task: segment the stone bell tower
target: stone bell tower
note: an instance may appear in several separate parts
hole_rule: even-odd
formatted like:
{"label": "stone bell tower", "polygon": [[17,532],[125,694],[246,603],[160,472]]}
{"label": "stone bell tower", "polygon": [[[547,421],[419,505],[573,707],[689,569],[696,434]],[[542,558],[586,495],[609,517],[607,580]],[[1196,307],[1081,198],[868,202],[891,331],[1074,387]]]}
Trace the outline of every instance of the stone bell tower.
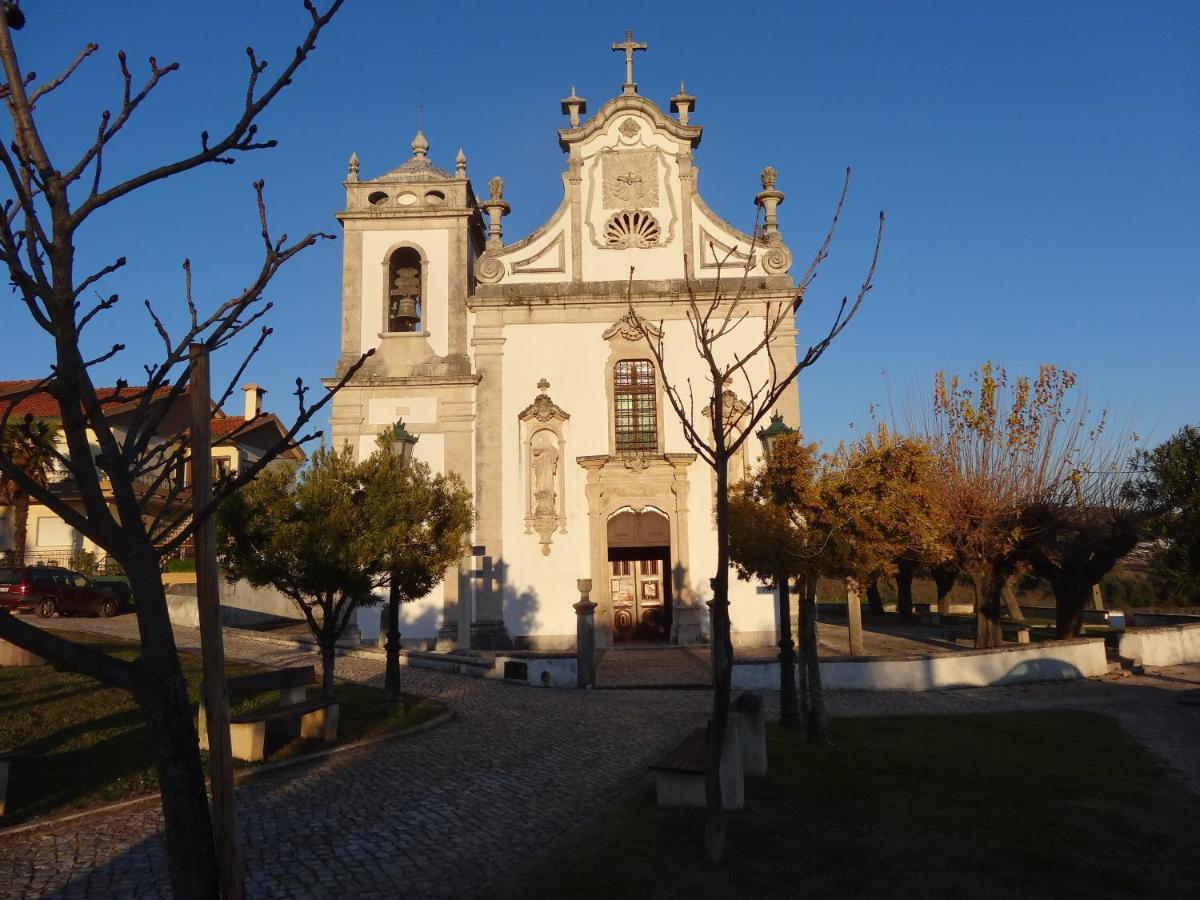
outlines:
{"label": "stone bell tower", "polygon": [[[374,451],[377,438],[401,419],[418,440],[414,455],[437,472],[455,472],[473,489],[474,390],[479,381],[469,359],[467,298],[472,289],[474,261],[486,248],[482,219],[467,173],[467,158],[459,150],[452,175],[429,159],[430,143],[419,130],[411,144],[412,156],[400,166],[370,180],[359,179],[359,158],[352,154],[345,183],[347,204],[337,215],[344,231],[341,348],[333,384],[364,352],[376,352],[334,398],[331,420],[334,446],[350,442],[361,459]],[[471,625],[469,603],[459,604],[459,596],[469,594],[466,564],[452,568],[436,591],[442,594],[437,615],[439,642],[465,645]]]}

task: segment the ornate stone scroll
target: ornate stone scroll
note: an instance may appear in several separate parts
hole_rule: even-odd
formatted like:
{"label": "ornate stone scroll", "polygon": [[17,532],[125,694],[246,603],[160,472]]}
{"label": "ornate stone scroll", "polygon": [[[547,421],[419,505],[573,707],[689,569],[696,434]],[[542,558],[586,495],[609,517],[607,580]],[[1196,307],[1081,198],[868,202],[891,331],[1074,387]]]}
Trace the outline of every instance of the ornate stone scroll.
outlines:
{"label": "ornate stone scroll", "polygon": [[552,537],[557,532],[566,533],[565,500],[565,423],[571,417],[555,404],[548,395],[549,382],[544,378],[537,383],[540,393],[518,416],[521,423],[521,439],[526,461],[524,467],[526,508],[524,524],[526,534],[537,533],[543,555],[549,555]]}

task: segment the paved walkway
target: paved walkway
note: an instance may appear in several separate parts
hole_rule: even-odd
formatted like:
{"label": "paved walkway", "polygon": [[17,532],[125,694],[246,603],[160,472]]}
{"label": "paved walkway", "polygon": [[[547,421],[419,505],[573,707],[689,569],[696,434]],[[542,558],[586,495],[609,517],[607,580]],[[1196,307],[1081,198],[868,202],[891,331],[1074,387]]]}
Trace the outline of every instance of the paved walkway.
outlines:
{"label": "paved walkway", "polygon": [[[258,777],[238,787],[238,805],[250,897],[419,896],[462,895],[530,860],[643,777],[645,765],[704,719],[710,696],[703,691],[552,691],[404,668],[405,689],[441,698],[453,706],[457,719],[426,734],[379,744]],[[1200,707],[1177,702],[1184,692],[1200,689],[1200,666],[1188,666],[1141,676],[1078,683],[906,694],[832,694],[829,703],[831,715],[980,712],[1007,709],[1083,708],[1112,713],[1200,793]],[[167,886],[160,839],[161,813],[152,802],[93,817],[0,837],[0,896],[166,896]],[[314,661],[311,654],[225,632],[228,656],[275,665]],[[382,661],[355,657],[338,659],[339,676],[375,685],[382,682]],[[72,620],[52,627],[87,628],[127,637],[135,633],[131,616],[110,620]],[[197,647],[197,631],[180,627],[176,638],[183,649]]]}

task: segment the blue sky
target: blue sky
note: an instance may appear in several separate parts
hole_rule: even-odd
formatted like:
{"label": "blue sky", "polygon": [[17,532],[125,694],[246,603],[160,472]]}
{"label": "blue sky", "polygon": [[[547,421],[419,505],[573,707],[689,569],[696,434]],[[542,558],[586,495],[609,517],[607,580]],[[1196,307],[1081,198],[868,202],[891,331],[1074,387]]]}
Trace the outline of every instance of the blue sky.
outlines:
{"label": "blue sky", "polygon": [[[407,159],[422,91],[432,158],[448,169],[461,145],[478,190],[499,173],[513,208],[504,232],[513,241],[542,224],[561,198],[560,101],[574,84],[593,111],[621,89],[623,59],[608,49],[629,27],[651,46],[635,64],[641,93],[664,106],[683,79],[699,104],[692,120],[706,128],[697,156],[700,189],[713,209],[743,229],[752,225],[759,170],[769,163],[779,170],[781,230],[798,260],[813,252],[826,226],[846,164],[855,172],[843,227],[800,320],[802,334],[814,334],[862,278],[878,209],[889,215],[876,286],[858,321],[801,381],[802,414],[807,435],[829,443],[853,434],[870,404],[929,384],[935,369],[966,371],[991,358],[1020,373],[1048,361],[1076,371],[1091,400],[1159,439],[1200,416],[1197,355],[1200,180],[1200,6],[1193,2],[640,4],[406,4],[350,0],[301,74],[261,123],[280,146],[152,188],[102,212],[76,240],[81,267],[126,255],[130,266],[105,284],[125,298],[89,335],[97,349],[123,340],[130,348],[101,375],[135,380],[157,349],[141,301],[149,296],[173,318],[182,310],[180,261],[191,257],[198,299],[211,305],[249,281],[260,260],[251,181],[265,178],[272,225],[293,235],[321,229],[336,233],[347,156],[357,151],[367,178]],[[29,24],[17,37],[23,65],[45,76],[62,68],[89,39],[102,46],[72,82],[41,105],[46,136],[64,169],[121,90],[114,53],[124,47],[140,78],[148,55],[181,62],[109,151],[105,171],[111,178],[191,150],[205,127],[214,133],[238,111],[249,43],[274,64],[283,62],[307,26],[299,1],[86,4],[26,2]],[[288,419],[295,376],[311,383],[331,372],[339,348],[341,246],[332,240],[291,263],[269,291],[275,334],[249,375],[269,389],[268,405]],[[5,309],[0,379],[44,375],[52,347],[14,298]],[[216,372],[236,365],[228,352]]]}

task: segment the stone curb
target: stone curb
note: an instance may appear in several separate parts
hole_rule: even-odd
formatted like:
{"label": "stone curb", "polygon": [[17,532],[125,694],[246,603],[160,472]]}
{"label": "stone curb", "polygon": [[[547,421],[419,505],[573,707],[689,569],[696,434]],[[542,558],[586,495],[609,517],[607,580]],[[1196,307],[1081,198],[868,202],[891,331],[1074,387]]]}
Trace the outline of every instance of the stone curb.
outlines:
{"label": "stone curb", "polygon": [[[431,719],[410,728],[338,746],[240,771],[235,773],[235,786],[267,773],[314,761],[345,752],[360,749],[376,744],[420,734],[453,720],[455,716],[453,710],[448,707]],[[160,792],[150,792],[132,798],[50,819],[42,819],[7,828],[0,828],[0,840],[30,831],[58,826],[94,815],[109,813],[137,805],[160,800]]]}

